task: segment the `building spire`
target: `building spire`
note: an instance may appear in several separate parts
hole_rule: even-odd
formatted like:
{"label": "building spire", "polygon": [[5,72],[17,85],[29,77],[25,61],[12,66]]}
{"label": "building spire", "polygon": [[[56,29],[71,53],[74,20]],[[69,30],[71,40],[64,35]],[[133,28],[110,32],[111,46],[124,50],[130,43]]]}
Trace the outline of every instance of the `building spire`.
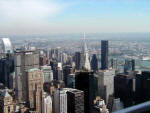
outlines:
{"label": "building spire", "polygon": [[80,69],[91,70],[90,64],[88,51],[87,46],[85,40],[85,33],[84,31],[83,42],[83,43],[81,55],[80,65]]}
{"label": "building spire", "polygon": [[85,39],[85,33],[84,31],[83,42],[83,51],[84,53],[88,52],[88,51]]}
{"label": "building spire", "polygon": [[85,40],[85,31],[84,33],[84,42]]}

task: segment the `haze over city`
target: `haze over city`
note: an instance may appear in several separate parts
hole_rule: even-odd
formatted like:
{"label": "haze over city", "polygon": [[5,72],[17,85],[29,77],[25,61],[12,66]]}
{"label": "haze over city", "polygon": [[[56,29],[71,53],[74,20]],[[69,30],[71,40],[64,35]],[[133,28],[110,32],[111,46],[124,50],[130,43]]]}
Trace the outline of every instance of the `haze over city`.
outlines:
{"label": "haze over city", "polygon": [[0,33],[3,34],[46,34],[69,33],[79,33],[83,32],[90,33],[113,33],[142,32],[150,32],[150,16],[149,11],[150,13],[150,7],[149,9],[150,4],[149,0],[18,0],[1,0],[0,3]]}

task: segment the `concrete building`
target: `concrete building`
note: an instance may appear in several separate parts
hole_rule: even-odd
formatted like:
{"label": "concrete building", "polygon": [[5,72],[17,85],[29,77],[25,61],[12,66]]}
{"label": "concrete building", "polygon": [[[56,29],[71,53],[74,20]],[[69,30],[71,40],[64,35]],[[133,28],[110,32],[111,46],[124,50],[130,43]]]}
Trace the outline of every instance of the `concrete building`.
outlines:
{"label": "concrete building", "polygon": [[64,89],[56,89],[54,93],[54,102],[53,100],[54,104],[54,113],[67,113],[67,93],[66,95],[67,90],[63,88]]}
{"label": "concrete building", "polygon": [[16,50],[14,53],[14,61],[15,69],[16,85],[16,95],[19,102],[24,101],[28,100],[27,99],[27,94],[25,92],[27,88],[27,84],[26,79],[25,71],[27,71],[32,68],[39,68],[39,52],[36,50]]}
{"label": "concrete building", "polygon": [[42,99],[43,83],[43,75],[42,71],[37,68],[32,68],[34,69],[30,69],[26,72],[27,82],[27,87],[26,91],[27,95],[27,99],[29,103],[30,108],[34,109],[38,112],[36,113],[41,113],[41,109],[42,107],[41,102],[42,104]]}
{"label": "concrete building", "polygon": [[15,72],[11,72],[13,73],[10,73],[10,77],[9,82],[10,87],[8,88],[12,89],[15,89],[16,83],[15,76]]}
{"label": "concrete building", "polygon": [[118,99],[113,99],[112,112],[115,112],[120,110],[124,108],[123,104],[120,100],[120,98],[116,98]]}
{"label": "concrete building", "polygon": [[13,113],[15,111],[14,106],[14,102],[12,97],[5,88],[4,90],[0,91],[0,113]]}
{"label": "concrete building", "polygon": [[66,53],[62,53],[61,57],[62,56],[61,60],[62,58],[61,62],[62,61],[63,64],[66,64],[68,59],[68,55]]}
{"label": "concrete building", "polygon": [[40,66],[43,66],[47,64],[47,60],[46,56],[43,56],[41,55],[39,60]]}
{"label": "concrete building", "polygon": [[106,104],[108,103],[109,96],[111,96],[114,92],[114,82],[115,70],[103,70],[101,71],[100,71],[97,73],[99,77],[98,82],[98,94],[101,98],[105,100]]}
{"label": "concrete building", "polygon": [[41,70],[43,71],[44,81],[45,82],[51,82],[53,79],[53,72],[51,68],[51,66],[41,66]]}
{"label": "concrete building", "polygon": [[52,97],[44,92],[42,98],[42,113],[53,113],[52,110]]}

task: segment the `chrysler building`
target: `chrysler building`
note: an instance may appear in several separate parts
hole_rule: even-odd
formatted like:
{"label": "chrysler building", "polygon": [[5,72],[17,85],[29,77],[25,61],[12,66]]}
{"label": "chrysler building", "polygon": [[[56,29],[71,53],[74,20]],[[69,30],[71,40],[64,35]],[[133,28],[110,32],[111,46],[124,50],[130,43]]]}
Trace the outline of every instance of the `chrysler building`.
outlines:
{"label": "chrysler building", "polygon": [[80,69],[86,70],[90,71],[91,69],[90,64],[88,51],[87,46],[85,42],[85,32],[84,34],[83,47],[82,46],[81,56],[80,65]]}

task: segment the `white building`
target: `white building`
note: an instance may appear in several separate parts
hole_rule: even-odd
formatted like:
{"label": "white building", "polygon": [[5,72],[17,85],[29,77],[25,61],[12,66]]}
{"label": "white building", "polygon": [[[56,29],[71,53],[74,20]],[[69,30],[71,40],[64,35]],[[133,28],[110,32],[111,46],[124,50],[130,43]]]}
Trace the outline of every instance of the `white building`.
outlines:
{"label": "white building", "polygon": [[53,72],[51,68],[51,66],[41,66],[41,70],[43,71],[44,78],[44,82],[51,82],[53,79]]}
{"label": "white building", "polygon": [[60,62],[58,62],[57,67],[62,70],[62,63]]}
{"label": "white building", "polygon": [[13,52],[13,48],[11,42],[9,38],[2,38],[2,46],[3,44],[2,48],[3,46],[3,52],[5,53],[9,53],[7,52],[12,53]]}
{"label": "white building", "polygon": [[67,91],[72,90],[74,89],[68,88],[64,88],[62,89],[57,89],[54,93],[54,98],[53,103],[54,101],[54,113],[67,113]]}
{"label": "white building", "polygon": [[99,87],[98,92],[100,97],[105,100],[106,103],[108,103],[108,100],[110,96],[114,93],[114,82],[115,70],[111,69],[107,70],[105,70],[98,72],[99,79],[98,86]]}
{"label": "white building", "polygon": [[45,92],[42,97],[42,113],[52,113],[52,97],[51,96],[46,94]]}

